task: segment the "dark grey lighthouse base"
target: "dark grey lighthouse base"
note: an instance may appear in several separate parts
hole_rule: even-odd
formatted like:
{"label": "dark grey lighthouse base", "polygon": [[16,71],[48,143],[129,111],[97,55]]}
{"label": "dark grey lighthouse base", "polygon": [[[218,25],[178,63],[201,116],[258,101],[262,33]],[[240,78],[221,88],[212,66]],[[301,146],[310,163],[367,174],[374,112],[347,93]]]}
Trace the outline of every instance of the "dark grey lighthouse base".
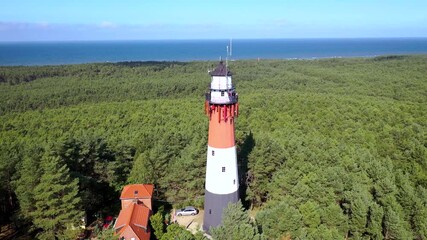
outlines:
{"label": "dark grey lighthouse base", "polygon": [[222,218],[223,210],[229,205],[227,204],[231,202],[236,203],[239,199],[238,191],[228,194],[215,194],[205,190],[204,214],[203,227],[203,231],[209,232],[209,228],[219,226],[222,222]]}

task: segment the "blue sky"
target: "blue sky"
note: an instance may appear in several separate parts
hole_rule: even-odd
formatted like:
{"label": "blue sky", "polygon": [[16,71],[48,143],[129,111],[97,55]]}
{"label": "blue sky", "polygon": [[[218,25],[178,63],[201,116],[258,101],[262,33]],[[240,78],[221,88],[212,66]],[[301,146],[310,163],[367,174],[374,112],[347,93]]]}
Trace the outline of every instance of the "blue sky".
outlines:
{"label": "blue sky", "polygon": [[348,38],[371,37],[427,37],[427,0],[322,0],[316,1],[280,0],[227,0],[176,0],[172,1],[160,0],[118,0],[114,1],[100,0],[0,0],[0,41],[45,41],[90,40],[191,39],[265,38]]}

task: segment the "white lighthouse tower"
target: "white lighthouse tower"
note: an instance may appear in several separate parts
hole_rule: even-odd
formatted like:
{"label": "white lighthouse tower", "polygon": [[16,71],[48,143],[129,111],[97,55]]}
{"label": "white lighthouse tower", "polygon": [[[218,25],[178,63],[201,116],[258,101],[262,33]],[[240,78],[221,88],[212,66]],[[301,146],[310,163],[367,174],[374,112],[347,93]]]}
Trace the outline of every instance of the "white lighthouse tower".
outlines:
{"label": "white lighthouse tower", "polygon": [[235,119],[238,114],[238,97],[232,82],[232,75],[225,64],[221,60],[215,70],[210,72],[211,80],[209,91],[206,95],[205,111],[209,119],[209,126],[207,156],[205,192],[204,215],[203,229],[208,232],[210,227],[215,227],[221,224],[223,211],[230,202],[237,202],[239,198],[239,186],[237,160],[235,142],[235,131],[234,127]]}

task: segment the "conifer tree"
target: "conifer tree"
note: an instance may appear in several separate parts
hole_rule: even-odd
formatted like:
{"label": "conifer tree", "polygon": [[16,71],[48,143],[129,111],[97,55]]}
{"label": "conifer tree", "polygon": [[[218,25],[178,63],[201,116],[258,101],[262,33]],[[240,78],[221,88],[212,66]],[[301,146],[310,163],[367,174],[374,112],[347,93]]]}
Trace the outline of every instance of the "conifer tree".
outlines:
{"label": "conifer tree", "polygon": [[195,236],[189,231],[188,231],[182,227],[177,224],[172,224],[167,227],[167,232],[162,235],[161,240],[194,240],[195,238]]}
{"label": "conifer tree", "polygon": [[387,239],[413,239],[413,237],[411,233],[405,227],[405,223],[402,218],[400,213],[394,209],[398,208],[397,207],[395,203],[385,209],[384,216],[384,238]]}
{"label": "conifer tree", "polygon": [[102,229],[97,236],[97,239],[108,240],[117,240],[117,235],[115,235],[115,231],[114,228],[110,228],[106,229]]}
{"label": "conifer tree", "polygon": [[[416,215],[415,213],[413,219],[415,233],[417,237],[417,239],[427,239],[427,204],[423,203],[422,204],[422,200],[417,200],[415,204],[416,211]],[[423,199],[426,203],[427,200]]]}
{"label": "conifer tree", "polygon": [[20,219],[31,220],[31,213],[35,210],[34,201],[34,188],[39,184],[41,173],[39,168],[39,164],[40,158],[34,157],[25,157],[18,171],[20,177],[16,180],[13,183],[20,207],[19,214]]}
{"label": "conifer tree", "polygon": [[289,201],[282,201],[272,207],[258,213],[256,217],[257,221],[261,224],[263,234],[270,239],[277,239],[281,238],[286,239],[286,237],[293,238],[302,238],[302,232],[303,228],[301,227],[303,224],[302,216],[298,209],[291,206],[287,203]]}
{"label": "conifer tree", "polygon": [[129,175],[128,182],[129,183],[150,183],[152,180],[152,175],[150,172],[150,167],[148,159],[149,157],[147,153],[142,153],[137,156],[133,164],[133,167]]}
{"label": "conifer tree", "polygon": [[308,227],[314,229],[318,227],[321,222],[319,210],[319,206],[316,202],[312,201],[307,201],[307,202],[301,205],[300,204],[299,211],[301,212],[302,216],[303,223]]}
{"label": "conifer tree", "polygon": [[345,236],[345,234],[348,230],[348,226],[347,219],[339,205],[335,203],[332,203],[329,205],[321,211],[322,215],[321,216],[321,222],[327,226],[330,227],[335,227],[341,235],[341,236]]}
{"label": "conifer tree", "polygon": [[247,191],[247,199],[255,205],[260,205],[267,200],[268,188],[271,178],[273,174],[277,169],[285,160],[285,156],[283,147],[274,139],[268,136],[261,135],[257,140],[254,148],[250,154],[248,162],[249,171],[249,175],[248,182],[249,187]]}
{"label": "conifer tree", "polygon": [[193,139],[183,150],[180,157],[173,161],[169,165],[169,169],[174,169],[165,176],[169,185],[168,190],[165,194],[169,202],[183,202],[189,205],[203,206],[203,197],[196,198],[193,196],[202,196],[204,187],[203,181],[200,181],[200,176],[205,176],[206,152],[206,141],[200,136],[195,136]]}
{"label": "conifer tree", "polygon": [[15,171],[15,165],[19,162],[20,156],[20,148],[17,146],[10,146],[7,143],[8,139],[4,139],[3,137],[0,137],[0,199],[0,224],[4,221],[8,221],[9,219],[8,215],[14,210],[15,206],[13,199],[12,178]]}
{"label": "conifer tree", "polygon": [[65,231],[78,226],[80,218],[84,215],[80,208],[81,200],[78,196],[78,179],[70,179],[69,170],[65,163],[62,162],[59,157],[45,156],[42,158],[41,165],[42,175],[40,179],[40,183],[34,189],[35,210],[32,212],[33,222],[35,226],[41,228],[42,232],[36,236],[40,239],[66,239],[69,235],[69,231],[67,231],[67,236],[64,235]]}
{"label": "conifer tree", "polygon": [[381,239],[383,238],[382,231],[382,227],[384,212],[383,208],[378,204],[374,202],[373,202],[369,208],[369,210],[368,217],[369,215],[368,227],[367,231],[371,236],[372,239]]}
{"label": "conifer tree", "polygon": [[223,214],[222,224],[220,226],[210,229],[211,234],[213,239],[229,240],[238,239],[252,240],[253,239],[263,239],[263,236],[259,233],[257,228],[250,218],[248,214],[244,209],[240,201],[236,203],[229,203]]}
{"label": "conifer tree", "polygon": [[163,217],[164,212],[164,208],[165,207],[161,206],[156,214],[152,215],[150,218],[151,225],[154,231],[154,234],[157,239],[161,239],[163,235],[165,232],[164,215]]}

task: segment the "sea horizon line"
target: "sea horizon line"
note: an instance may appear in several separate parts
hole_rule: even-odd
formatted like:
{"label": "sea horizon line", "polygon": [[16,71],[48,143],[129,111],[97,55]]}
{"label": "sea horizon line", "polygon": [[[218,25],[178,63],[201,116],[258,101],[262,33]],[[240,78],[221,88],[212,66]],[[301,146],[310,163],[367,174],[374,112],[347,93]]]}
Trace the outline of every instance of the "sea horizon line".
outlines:
{"label": "sea horizon line", "polygon": [[287,38],[283,37],[277,38],[208,38],[196,38],[158,39],[80,39],[58,40],[18,40],[14,41],[6,40],[0,40],[0,44],[5,43],[70,43],[74,42],[78,43],[87,42],[168,42],[172,41],[177,42],[202,41],[227,41],[227,42],[231,40],[236,41],[243,41],[272,40],[272,41],[277,40],[376,40],[374,39],[382,40],[391,39],[396,40],[400,39],[404,40],[411,39],[427,39],[427,36],[421,36],[419,37],[300,37],[291,37]]}

